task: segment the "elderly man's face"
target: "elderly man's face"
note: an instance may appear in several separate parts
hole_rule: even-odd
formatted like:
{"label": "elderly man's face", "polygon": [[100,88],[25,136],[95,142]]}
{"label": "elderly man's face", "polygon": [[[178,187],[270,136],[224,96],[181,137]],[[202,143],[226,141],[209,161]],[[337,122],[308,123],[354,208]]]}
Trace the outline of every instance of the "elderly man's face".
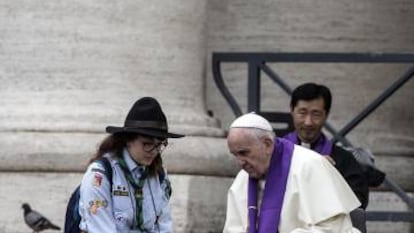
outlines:
{"label": "elderly man's face", "polygon": [[228,145],[230,151],[236,158],[239,164],[239,166],[249,174],[249,176],[256,178],[263,178],[267,171],[269,166],[271,155],[273,151],[273,143],[271,139],[265,138],[260,139],[250,132],[248,131],[252,129],[238,128],[232,128],[229,132],[227,139]]}

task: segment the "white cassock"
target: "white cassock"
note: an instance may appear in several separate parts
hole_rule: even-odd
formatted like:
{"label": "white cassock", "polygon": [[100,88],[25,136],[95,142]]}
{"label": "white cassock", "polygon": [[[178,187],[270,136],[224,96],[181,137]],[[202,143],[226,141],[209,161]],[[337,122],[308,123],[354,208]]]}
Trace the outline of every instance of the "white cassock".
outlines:
{"label": "white cassock", "polygon": [[[353,227],[350,219],[349,212],[360,206],[360,203],[346,182],[328,160],[315,152],[305,148],[295,145],[294,149],[284,197],[278,229],[280,233],[360,233],[360,231]],[[238,174],[228,192],[226,220],[223,233],[246,233],[248,224],[247,211],[248,174],[242,169]]]}

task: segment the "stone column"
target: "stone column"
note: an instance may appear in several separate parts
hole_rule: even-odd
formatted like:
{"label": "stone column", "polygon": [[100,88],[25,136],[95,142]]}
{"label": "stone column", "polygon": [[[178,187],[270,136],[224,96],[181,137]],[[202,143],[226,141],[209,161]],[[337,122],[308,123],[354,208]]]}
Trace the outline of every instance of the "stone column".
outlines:
{"label": "stone column", "polygon": [[[31,202],[36,209],[48,208],[49,217],[62,226],[66,204],[72,190],[80,180],[80,174],[69,176],[62,172],[83,172],[87,161],[104,135],[104,128],[108,125],[122,125],[126,115],[135,100],[143,96],[154,96],[159,100],[165,111],[172,131],[188,134],[187,138],[170,141],[170,148],[166,150],[164,158],[174,186],[172,209],[176,232],[208,232],[221,231],[223,211],[218,216],[215,209],[224,207],[225,195],[230,179],[221,177],[234,174],[236,167],[227,152],[223,132],[217,120],[207,115],[205,107],[204,85],[207,1],[186,0],[159,2],[137,1],[51,1],[37,0],[33,1],[4,1],[0,7],[0,145],[2,149],[0,153],[1,185],[9,187],[10,193],[20,194],[34,192],[31,196],[6,196],[4,201],[13,205],[12,216],[1,217],[13,221],[22,216],[18,207],[24,201]],[[5,222],[0,228],[8,232],[24,231],[25,226],[15,225]],[[51,198],[43,199],[34,198],[41,196],[35,187],[41,184],[44,192],[60,193]],[[222,195],[212,197],[205,194],[212,190]],[[28,186],[23,184],[25,179],[35,181]],[[16,171],[32,171],[32,173],[13,173]],[[71,184],[69,188],[61,182]]]}

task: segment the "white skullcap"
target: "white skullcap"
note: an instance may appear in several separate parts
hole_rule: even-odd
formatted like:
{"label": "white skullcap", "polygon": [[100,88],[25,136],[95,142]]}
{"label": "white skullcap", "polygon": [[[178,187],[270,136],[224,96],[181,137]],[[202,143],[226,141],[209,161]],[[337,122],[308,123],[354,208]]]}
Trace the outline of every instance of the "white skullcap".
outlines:
{"label": "white skullcap", "polygon": [[267,131],[273,131],[273,127],[271,125],[266,119],[259,115],[253,112],[242,115],[235,120],[233,122],[230,126],[230,128],[255,128]]}

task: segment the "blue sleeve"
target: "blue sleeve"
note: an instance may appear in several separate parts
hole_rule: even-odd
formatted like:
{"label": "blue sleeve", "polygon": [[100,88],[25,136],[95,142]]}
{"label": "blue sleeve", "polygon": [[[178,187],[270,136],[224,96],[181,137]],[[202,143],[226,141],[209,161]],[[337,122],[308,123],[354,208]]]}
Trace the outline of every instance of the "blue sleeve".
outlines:
{"label": "blue sleeve", "polygon": [[169,233],[173,232],[172,226],[172,222],[170,206],[169,199],[170,201],[171,187],[170,182],[166,173],[163,175],[165,176],[160,185],[162,194],[161,197],[161,208],[160,215],[158,220],[158,224],[160,231],[160,233]]}
{"label": "blue sleeve", "polygon": [[82,218],[80,226],[81,230],[87,231],[89,233],[112,233],[117,232],[112,209],[112,198],[109,181],[105,174],[105,168],[98,162],[93,162],[88,168],[83,178],[81,183],[80,196],[79,211]]}

